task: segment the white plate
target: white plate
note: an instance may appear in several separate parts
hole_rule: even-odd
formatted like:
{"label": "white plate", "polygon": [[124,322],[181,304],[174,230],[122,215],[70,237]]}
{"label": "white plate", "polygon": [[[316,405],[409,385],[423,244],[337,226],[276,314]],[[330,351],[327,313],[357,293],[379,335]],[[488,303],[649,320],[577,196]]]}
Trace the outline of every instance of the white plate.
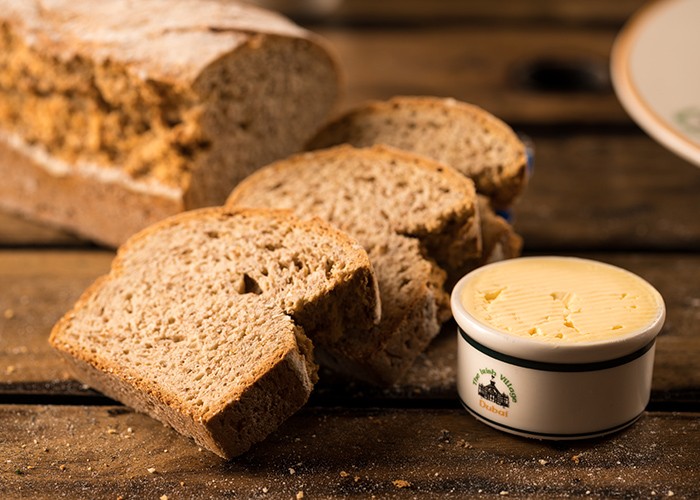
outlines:
{"label": "white plate", "polygon": [[654,138],[680,156],[700,167],[700,0],[658,0],[647,5],[634,15],[619,35],[613,47],[611,58],[612,79],[616,93],[626,110],[639,125]]}

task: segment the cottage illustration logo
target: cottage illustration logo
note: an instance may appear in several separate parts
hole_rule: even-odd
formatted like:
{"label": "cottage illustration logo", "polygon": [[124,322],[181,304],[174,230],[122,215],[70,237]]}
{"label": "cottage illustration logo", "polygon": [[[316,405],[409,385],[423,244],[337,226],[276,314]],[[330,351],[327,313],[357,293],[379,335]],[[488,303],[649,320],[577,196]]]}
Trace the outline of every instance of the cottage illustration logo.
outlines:
{"label": "cottage illustration logo", "polygon": [[[475,375],[472,382],[477,388],[477,393],[480,398],[479,403],[480,407],[490,412],[503,417],[508,417],[508,411],[512,403],[517,403],[517,395],[511,381],[503,374],[498,374],[494,369],[488,368],[481,368]],[[484,375],[490,375],[490,380],[486,383],[482,382]],[[501,391],[498,387],[497,382],[501,385],[505,386],[505,390]]]}

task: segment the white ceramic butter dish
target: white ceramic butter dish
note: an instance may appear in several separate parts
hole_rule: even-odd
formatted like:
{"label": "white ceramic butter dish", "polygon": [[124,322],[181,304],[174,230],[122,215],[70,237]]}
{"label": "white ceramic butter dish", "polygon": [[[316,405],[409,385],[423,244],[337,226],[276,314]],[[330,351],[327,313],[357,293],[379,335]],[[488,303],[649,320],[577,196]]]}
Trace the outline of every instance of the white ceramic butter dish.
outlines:
{"label": "white ceramic butter dish", "polygon": [[656,339],[666,317],[662,296],[646,281],[623,269],[595,261],[565,257],[527,257],[489,264],[470,273],[459,281],[452,293],[452,311],[458,325],[458,390],[463,405],[476,418],[498,429],[518,435],[543,439],[580,439],[609,434],[630,425],[641,415],[649,401]]}

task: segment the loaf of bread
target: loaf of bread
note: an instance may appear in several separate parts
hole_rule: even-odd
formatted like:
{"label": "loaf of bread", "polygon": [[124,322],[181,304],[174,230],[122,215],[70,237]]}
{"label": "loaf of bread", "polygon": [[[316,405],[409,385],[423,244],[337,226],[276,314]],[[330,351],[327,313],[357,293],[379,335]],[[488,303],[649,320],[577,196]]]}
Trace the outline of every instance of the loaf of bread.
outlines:
{"label": "loaf of bread", "polygon": [[373,101],[348,112],[327,125],[307,144],[307,149],[318,149],[345,143],[360,147],[384,144],[421,154],[451,166],[475,181],[477,192],[489,197],[493,206],[498,209],[509,207],[525,187],[527,180],[527,160],[525,147],[512,130],[503,122],[481,108],[449,98],[425,97],[396,97],[386,101]]}
{"label": "loaf of bread", "polygon": [[187,209],[222,204],[232,187],[256,168],[300,149],[326,118],[339,92],[337,68],[323,41],[276,14],[233,0],[104,0],[4,0],[0,12],[0,186],[0,208],[56,225],[103,244],[116,246],[132,234],[155,221]]}
{"label": "loaf of bread", "polygon": [[312,360],[312,347],[309,337],[325,346],[345,337],[348,326],[367,332],[379,321],[378,290],[366,251],[354,240],[318,220],[304,222],[283,211],[206,208],[170,217],[132,237],[119,251],[109,274],[97,280],[53,329],[49,342],[63,355],[79,380],[115,399],[168,424],[225,459],[240,454],[267,435],[306,402],[316,378],[317,367]]}
{"label": "loaf of bread", "polygon": [[466,263],[481,256],[477,201],[473,182],[450,167],[417,155],[383,146],[362,149],[340,146],[298,155],[262,168],[238,185],[229,198],[226,206],[268,207],[290,209],[302,218],[319,217],[356,238],[367,251],[378,278],[382,308],[382,322],[368,335],[360,329],[339,349],[316,344],[318,359],[327,365],[356,377],[380,384],[391,384],[403,374],[439,331],[443,321],[450,317],[449,298],[444,286],[447,272],[463,268]]}

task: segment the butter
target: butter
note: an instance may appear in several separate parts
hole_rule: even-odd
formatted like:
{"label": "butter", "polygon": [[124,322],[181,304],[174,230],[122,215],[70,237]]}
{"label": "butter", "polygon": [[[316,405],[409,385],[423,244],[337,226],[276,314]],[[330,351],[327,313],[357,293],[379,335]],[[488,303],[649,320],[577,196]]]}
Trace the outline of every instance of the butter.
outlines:
{"label": "butter", "polygon": [[616,267],[593,261],[560,257],[541,257],[509,260],[490,266],[476,273],[462,292],[461,301],[467,312],[480,322],[506,334],[554,343],[574,343],[607,340],[641,330],[657,319],[663,307],[662,299],[654,288],[636,275]]}

